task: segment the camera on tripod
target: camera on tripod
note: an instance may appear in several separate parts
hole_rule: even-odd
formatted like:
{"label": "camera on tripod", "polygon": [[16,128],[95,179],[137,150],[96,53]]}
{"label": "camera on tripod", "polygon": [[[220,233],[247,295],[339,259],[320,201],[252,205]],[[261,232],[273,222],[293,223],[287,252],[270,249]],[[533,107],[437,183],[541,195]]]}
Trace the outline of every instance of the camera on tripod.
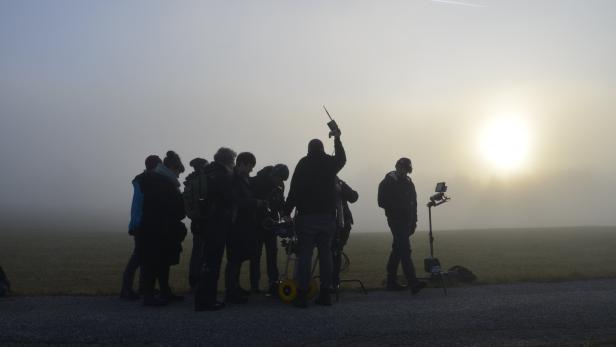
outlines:
{"label": "camera on tripod", "polygon": [[446,202],[451,198],[445,195],[447,191],[447,187],[445,182],[438,182],[435,189],[436,194],[435,194],[430,197],[430,201],[427,206],[430,208],[431,207],[435,207]]}
{"label": "camera on tripod", "polygon": [[444,203],[450,200],[450,197],[444,194],[447,192],[447,186],[445,182],[438,182],[435,189],[435,194],[430,197],[427,206],[429,210],[429,232],[430,252],[430,256],[424,259],[424,270],[429,273],[432,279],[440,279],[446,294],[446,288],[443,276],[447,273],[442,271],[440,261],[434,255],[434,239],[432,229],[432,216],[431,209]]}

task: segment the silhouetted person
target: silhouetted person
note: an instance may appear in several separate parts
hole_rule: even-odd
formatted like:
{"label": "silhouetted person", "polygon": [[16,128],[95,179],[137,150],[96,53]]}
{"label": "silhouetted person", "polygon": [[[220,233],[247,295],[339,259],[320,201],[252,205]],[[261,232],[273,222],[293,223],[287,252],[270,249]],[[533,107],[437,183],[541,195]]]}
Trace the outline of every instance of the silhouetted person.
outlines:
{"label": "silhouetted person", "polygon": [[402,290],[407,289],[397,282],[397,266],[402,263],[402,268],[413,295],[426,286],[424,282],[418,281],[411,256],[410,236],[415,232],[417,220],[417,198],[414,184],[408,175],[412,172],[411,160],[407,158],[401,158],[396,162],[395,170],[387,174],[378,187],[378,206],[384,209],[393,237],[392,249],[387,266],[387,290]]}
{"label": "silhouetted person", "polygon": [[[131,216],[128,229],[129,235],[134,236],[141,223],[143,204],[143,193],[141,187],[141,181],[144,174],[149,171],[153,171],[162,161],[157,155],[150,155],[145,160],[145,171],[137,176],[132,180],[133,192],[133,196],[131,206]],[[136,271],[139,267],[139,260],[137,256],[136,242],[135,247],[124,271],[120,297],[129,300],[135,300],[139,299],[139,295],[133,289],[133,285]],[[142,281],[143,277],[140,273],[139,294],[142,290]]]}
{"label": "silhouetted person", "polygon": [[254,198],[251,190],[249,174],[253,169],[256,164],[256,158],[252,153],[246,152],[242,152],[237,156],[234,171],[232,183],[232,189],[234,201],[233,216],[232,226],[227,238],[227,262],[225,274],[226,295],[225,301],[229,303],[242,304],[247,301],[247,292],[239,286],[239,277],[242,263],[247,260],[253,258],[257,248],[258,240],[256,230],[257,223],[256,216],[257,208],[264,204],[264,201]]}
{"label": "silhouetted person", "polygon": [[282,216],[285,201],[284,196],[284,192],[285,188],[284,183],[289,177],[289,171],[287,166],[283,164],[278,164],[274,166],[268,166],[259,171],[256,176],[252,179],[252,190],[255,198],[267,201],[269,208],[260,210],[258,216],[257,234],[259,238],[256,252],[254,257],[250,261],[250,274],[251,290],[254,292],[259,292],[259,285],[261,274],[261,269],[260,265],[262,252],[264,245],[266,250],[266,264],[269,283],[268,291],[271,296],[277,295],[279,276],[277,261],[278,247],[277,249],[278,240],[276,235],[270,230],[265,229],[263,225],[264,219],[269,218],[276,220]]}
{"label": "silhouetted person", "polygon": [[335,136],[334,144],[335,148],[335,156],[325,154],[323,143],[317,139],[311,140],[308,146],[308,154],[299,161],[295,169],[291,182],[290,189],[285,208],[285,214],[289,216],[293,208],[297,208],[298,215],[295,220],[295,224],[298,241],[297,249],[298,257],[297,272],[299,285],[297,297],[294,301],[295,306],[303,308],[307,307],[307,294],[311,277],[311,269],[312,257],[314,246],[318,248],[321,286],[319,296],[314,303],[322,305],[331,305],[332,277],[332,263],[331,244],[336,228],[336,175],[344,166],[346,162],[346,155],[338,132]]}
{"label": "silhouetted person", "polygon": [[232,224],[233,203],[232,182],[236,153],[228,148],[220,148],[214,156],[214,162],[206,166],[205,172],[208,177],[208,209],[204,242],[204,263],[198,285],[195,292],[195,311],[202,311],[206,310],[211,311],[222,309],[225,305],[217,300],[217,287],[220,271],[221,263],[225,248],[226,238]]}
{"label": "silhouetted person", "polygon": [[358,193],[342,180],[337,177],[336,188],[336,209],[337,207],[336,220],[336,233],[332,243],[333,265],[333,286],[337,289],[340,285],[340,280],[341,260],[343,249],[349,238],[353,223],[353,219],[351,211],[349,207],[349,203],[353,203],[357,201],[359,197]]}
{"label": "silhouetted person", "polygon": [[191,220],[191,231],[193,238],[192,250],[189,267],[189,284],[192,290],[197,285],[203,263],[204,241],[206,226],[206,217],[208,205],[207,196],[207,176],[205,173],[205,168],[208,163],[207,159],[195,158],[188,163],[194,170],[185,178],[183,195],[186,214]]}
{"label": "silhouetted person", "polygon": [[[182,250],[181,243],[186,235],[186,228],[181,220],[185,217],[184,205],[178,178],[180,173],[184,172],[184,167],[178,155],[174,151],[169,151],[164,159],[162,164],[158,164],[155,170],[145,173],[141,182],[141,186],[143,193],[143,208],[141,224],[136,234],[137,245],[143,278],[143,285],[144,305],[151,306],[159,306],[171,301],[182,300],[181,296],[173,294],[169,285],[169,274],[170,266],[179,263],[179,257]],[[154,297],[154,284],[158,280],[160,291],[160,298]]]}

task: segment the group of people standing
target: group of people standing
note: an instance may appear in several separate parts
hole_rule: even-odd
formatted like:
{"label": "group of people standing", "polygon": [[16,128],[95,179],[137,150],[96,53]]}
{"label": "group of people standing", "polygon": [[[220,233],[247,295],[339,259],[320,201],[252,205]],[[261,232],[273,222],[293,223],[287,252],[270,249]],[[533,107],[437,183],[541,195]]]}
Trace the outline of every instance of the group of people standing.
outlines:
{"label": "group of people standing", "polygon": [[[186,178],[182,189],[179,177],[185,170],[179,155],[172,151],[167,152],[164,160],[153,154],[145,159],[145,171],[134,178],[129,233],[134,237],[135,247],[124,272],[121,298],[133,300],[142,298],[145,306],[161,306],[184,298],[174,293],[169,285],[170,266],[178,264],[187,230],[182,220],[186,217],[190,218],[193,246],[189,269],[189,284],[195,296],[195,311],[222,309],[226,303],[241,304],[247,302],[250,292],[259,292],[261,255],[265,246],[266,254],[269,295],[277,295],[279,276],[277,265],[278,239],[265,222],[290,217],[294,211],[294,226],[297,239],[297,256],[296,277],[298,281],[298,292],[293,305],[304,308],[308,306],[308,291],[312,273],[313,250],[317,247],[320,273],[320,291],[314,303],[328,306],[332,304],[331,295],[340,282],[340,257],[354,221],[348,204],[358,200],[359,194],[337,176],[346,163],[346,155],[338,130],[334,135],[335,155],[326,155],[322,141],[315,139],[309,142],[307,155],[298,162],[292,177],[288,197],[284,198],[285,182],[289,177],[289,168],[283,164],[266,166],[254,176],[250,175],[256,164],[256,157],[247,151],[237,154],[229,148],[219,148],[211,163],[199,157],[189,162],[193,170]],[[406,288],[397,283],[397,267],[400,262],[414,294],[426,285],[416,279],[410,253],[409,237],[414,231],[416,223],[416,196],[414,186],[407,175],[410,171],[410,160],[403,158],[398,161],[395,171],[387,175],[379,187],[379,205],[385,209],[394,238],[394,243],[388,265],[387,289],[400,290]],[[225,301],[217,300],[218,281],[225,252],[227,261],[225,271]],[[250,262],[250,290],[242,289],[239,279],[241,266],[246,261]],[[135,272],[140,269],[139,290],[133,291]],[[154,290],[158,280],[159,291]]]}

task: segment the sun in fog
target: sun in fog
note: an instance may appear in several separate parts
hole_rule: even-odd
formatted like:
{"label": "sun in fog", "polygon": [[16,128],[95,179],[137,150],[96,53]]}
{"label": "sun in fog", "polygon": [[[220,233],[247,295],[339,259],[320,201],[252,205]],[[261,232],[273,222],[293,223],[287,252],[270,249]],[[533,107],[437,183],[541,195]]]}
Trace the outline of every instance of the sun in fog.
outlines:
{"label": "sun in fog", "polygon": [[484,160],[493,168],[503,173],[510,173],[523,169],[529,157],[530,143],[530,131],[527,124],[521,117],[511,116],[494,117],[487,121],[484,125],[481,131],[479,145],[479,149]]}

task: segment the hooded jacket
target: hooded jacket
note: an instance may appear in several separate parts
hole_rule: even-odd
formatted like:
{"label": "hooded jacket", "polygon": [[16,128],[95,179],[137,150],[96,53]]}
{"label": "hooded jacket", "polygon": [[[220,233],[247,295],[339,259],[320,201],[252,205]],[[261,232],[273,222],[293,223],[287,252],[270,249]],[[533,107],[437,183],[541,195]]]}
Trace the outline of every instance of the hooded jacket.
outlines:
{"label": "hooded jacket", "polygon": [[285,213],[289,215],[295,206],[299,215],[308,214],[328,214],[335,215],[336,211],[336,175],[344,166],[346,162],[346,156],[345,151],[339,138],[337,137],[334,142],[335,148],[335,155],[331,156],[321,151],[310,152],[298,162],[293,174],[285,208]]}
{"label": "hooded jacket", "polygon": [[181,244],[186,234],[186,229],[182,221],[185,216],[183,200],[179,188],[179,182],[173,173],[161,164],[152,172],[143,173],[140,186],[143,193],[143,205],[141,223],[136,235],[139,243],[139,255],[141,263],[157,263],[176,264],[179,260],[179,254],[182,250]]}
{"label": "hooded jacket", "polygon": [[411,179],[406,175],[401,179],[394,170],[386,175],[384,179],[380,182],[378,190],[378,205],[385,210],[386,217],[390,220],[404,222],[417,222],[417,197],[415,187]]}

